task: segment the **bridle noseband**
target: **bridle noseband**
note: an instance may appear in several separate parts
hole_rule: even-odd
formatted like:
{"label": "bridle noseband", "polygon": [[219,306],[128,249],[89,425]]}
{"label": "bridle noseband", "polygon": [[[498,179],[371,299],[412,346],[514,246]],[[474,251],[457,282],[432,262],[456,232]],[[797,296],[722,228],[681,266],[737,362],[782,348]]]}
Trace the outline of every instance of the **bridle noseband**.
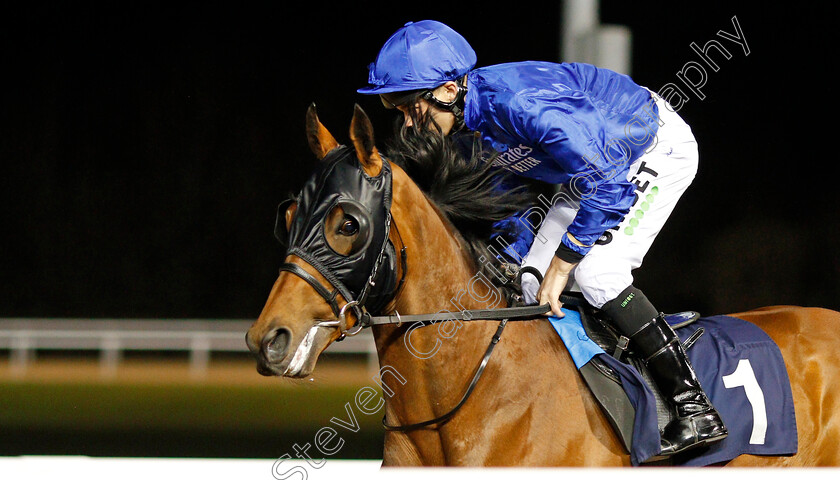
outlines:
{"label": "bridle noseband", "polygon": [[[320,283],[317,279],[304,269],[298,265],[293,263],[282,263],[278,271],[285,271],[293,274],[301,278],[312,286],[313,288],[330,306],[337,318],[334,320],[317,320],[314,326],[323,327],[331,327],[336,328],[340,331],[340,336],[337,341],[343,340],[347,336],[352,336],[357,334],[366,326],[360,321],[354,326],[352,331],[348,329],[346,323],[346,312],[348,308],[360,308],[357,300],[351,300],[345,303],[342,307],[338,308],[337,296],[339,292],[337,288],[331,292]],[[357,312],[357,318],[364,318],[359,316]]]}

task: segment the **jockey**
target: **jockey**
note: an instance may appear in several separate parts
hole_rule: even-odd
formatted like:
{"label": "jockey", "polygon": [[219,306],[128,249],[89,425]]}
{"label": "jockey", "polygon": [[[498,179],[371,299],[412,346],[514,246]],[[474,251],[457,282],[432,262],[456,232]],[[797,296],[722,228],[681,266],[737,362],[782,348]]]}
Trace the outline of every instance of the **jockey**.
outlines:
{"label": "jockey", "polygon": [[626,76],[585,64],[537,62],[508,63],[475,69],[476,53],[462,36],[444,24],[429,20],[408,23],[391,36],[369,68],[369,86],[358,90],[361,94],[378,94],[386,107],[401,110],[406,128],[418,124],[425,117],[446,136],[467,129],[495,150],[494,164],[518,175],[559,186],[521,265],[537,267],[545,277],[541,285],[531,276],[522,279],[523,296],[530,303],[550,304],[553,315],[563,316],[559,296],[565,288],[576,286],[590,304],[602,310],[643,357],[661,392],[670,402],[676,417],[662,430],[661,455],[669,455],[725,438],[728,433],[719,415],[706,396],[674,331],[642,292],[633,285],[632,270],[640,266],[644,256],[680,198],[697,173],[698,147],[689,127],[666,101]]}

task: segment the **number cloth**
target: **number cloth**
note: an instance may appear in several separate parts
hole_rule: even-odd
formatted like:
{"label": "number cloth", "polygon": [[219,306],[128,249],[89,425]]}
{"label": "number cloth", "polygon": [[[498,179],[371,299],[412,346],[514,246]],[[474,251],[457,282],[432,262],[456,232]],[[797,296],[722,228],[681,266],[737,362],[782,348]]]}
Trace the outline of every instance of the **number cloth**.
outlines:
{"label": "number cloth", "polygon": [[[799,450],[794,407],[789,379],[781,353],[778,347],[766,333],[754,324],[729,316],[703,317],[692,324],[675,330],[683,342],[700,327],[706,331],[687,352],[701,385],[722,417],[729,431],[728,437],[706,448],[686,452],[673,458],[677,464],[688,466],[704,466],[730,460],[742,454],[767,455],[793,455]],[[658,453],[659,443],[655,399],[648,386],[633,367],[618,361],[606,353],[585,335],[578,312],[564,309],[565,318],[550,317],[550,321],[563,340],[578,368],[590,361],[596,355],[616,370],[620,377],[625,391],[636,410],[631,461],[636,466]]]}

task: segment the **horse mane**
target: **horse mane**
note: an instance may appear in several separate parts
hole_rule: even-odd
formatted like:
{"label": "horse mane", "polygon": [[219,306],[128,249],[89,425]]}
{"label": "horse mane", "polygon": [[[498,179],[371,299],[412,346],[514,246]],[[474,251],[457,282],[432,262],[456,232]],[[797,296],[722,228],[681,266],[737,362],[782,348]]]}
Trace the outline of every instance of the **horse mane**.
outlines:
{"label": "horse mane", "polygon": [[529,183],[517,180],[518,185],[511,187],[507,185],[513,175],[492,166],[495,155],[488,154],[481,147],[479,138],[467,132],[444,136],[435,128],[409,128],[398,125],[398,130],[393,141],[386,145],[386,157],[403,169],[457,232],[476,266],[483,270],[488,260],[496,267],[501,262],[487,249],[492,235],[506,232],[494,228],[494,224],[526,209],[535,202],[535,194]]}

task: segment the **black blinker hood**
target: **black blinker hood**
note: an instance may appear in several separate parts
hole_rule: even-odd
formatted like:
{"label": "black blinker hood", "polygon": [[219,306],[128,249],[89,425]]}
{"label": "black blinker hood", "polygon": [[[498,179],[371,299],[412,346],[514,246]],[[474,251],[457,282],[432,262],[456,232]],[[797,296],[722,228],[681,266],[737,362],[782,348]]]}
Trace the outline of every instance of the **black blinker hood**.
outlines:
{"label": "black blinker hood", "polygon": [[[297,209],[288,232],[288,248],[286,254],[298,256],[319,271],[348,302],[354,300],[370,311],[376,311],[384,306],[396,290],[397,261],[393,245],[389,240],[392,174],[389,162],[383,158],[381,172],[375,177],[367,176],[357,158],[354,149],[343,145],[328,153],[322,161],[321,167],[305,184],[297,199]],[[356,217],[360,226],[358,234],[364,242],[360,249],[345,256],[334,251],[327,242],[324,223],[329,212],[339,204],[345,204],[345,212]],[[285,227],[285,209],[281,203],[275,228],[281,243]]]}

